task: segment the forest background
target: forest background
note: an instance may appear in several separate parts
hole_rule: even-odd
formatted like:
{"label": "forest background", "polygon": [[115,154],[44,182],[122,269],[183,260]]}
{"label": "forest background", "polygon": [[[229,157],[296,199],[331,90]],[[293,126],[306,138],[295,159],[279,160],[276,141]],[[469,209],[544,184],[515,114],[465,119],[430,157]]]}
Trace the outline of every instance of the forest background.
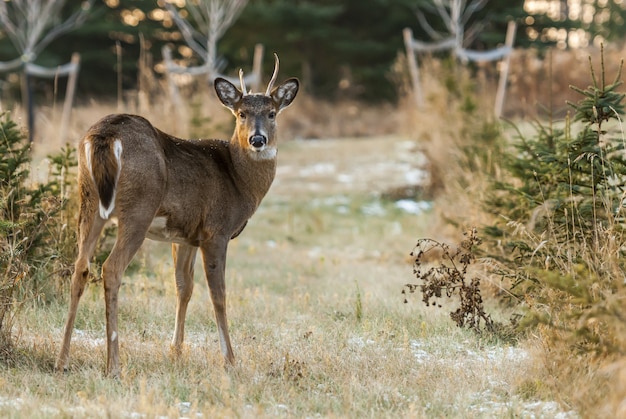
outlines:
{"label": "forest background", "polygon": [[[282,70],[301,79],[307,92],[315,97],[330,100],[346,98],[370,101],[397,101],[398,89],[389,74],[399,53],[403,52],[402,30],[407,27],[412,29],[416,39],[429,43],[432,39],[417,17],[418,10],[435,30],[445,34],[444,24],[431,0],[298,0],[250,0],[239,16],[218,43],[218,55],[224,58],[224,72],[234,75],[240,67],[246,68],[251,64],[255,44],[260,43],[266,46],[266,53],[280,52]],[[79,99],[87,99],[90,95],[106,96],[116,93],[120,73],[123,90],[137,88],[138,59],[142,48],[149,53],[156,72],[163,74],[161,51],[164,45],[171,45],[175,58],[185,65],[198,65],[197,58],[185,43],[175,23],[162,11],[166,1],[105,0],[95,2],[83,25],[63,35],[49,45],[37,58],[35,63],[49,68],[67,63],[73,51],[81,54],[81,70],[78,82]],[[576,39],[576,46],[598,45],[602,42],[621,40],[626,33],[626,6],[620,0],[538,1],[513,0],[505,2],[473,2],[485,4],[472,14],[465,27],[478,23],[481,29],[473,39],[466,39],[464,47],[479,50],[486,50],[503,43],[508,20],[517,21],[516,47],[543,49],[549,45],[563,49],[573,46],[571,40]],[[19,84],[16,78],[2,73],[0,86],[4,101],[19,97]],[[8,61],[20,56],[4,32],[0,29],[0,61]],[[67,0],[64,5],[61,21],[81,8],[82,0]],[[41,91],[50,90],[48,81],[39,81]],[[265,59],[264,74],[271,70],[272,61]],[[184,1],[171,2],[178,7],[184,6]]]}

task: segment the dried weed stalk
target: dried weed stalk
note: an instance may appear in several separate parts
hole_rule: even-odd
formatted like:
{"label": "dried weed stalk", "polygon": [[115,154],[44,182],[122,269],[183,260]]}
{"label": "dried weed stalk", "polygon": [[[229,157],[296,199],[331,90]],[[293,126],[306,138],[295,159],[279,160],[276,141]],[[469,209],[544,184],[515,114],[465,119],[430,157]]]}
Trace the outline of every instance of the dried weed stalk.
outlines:
{"label": "dried weed stalk", "polygon": [[[406,284],[402,290],[402,294],[412,293],[419,289],[423,296],[422,301],[428,306],[433,305],[442,306],[433,299],[440,298],[444,295],[449,298],[457,296],[460,304],[458,308],[450,313],[451,318],[455,321],[458,327],[466,327],[480,333],[485,328],[490,331],[494,330],[495,325],[489,314],[485,312],[480,289],[480,278],[468,278],[468,269],[471,263],[476,259],[473,251],[474,247],[481,244],[481,240],[477,234],[476,227],[469,231],[464,233],[464,238],[454,250],[448,245],[429,238],[419,239],[411,255],[414,259],[413,272],[422,284]],[[427,261],[432,258],[435,253],[437,261],[434,265]]]}

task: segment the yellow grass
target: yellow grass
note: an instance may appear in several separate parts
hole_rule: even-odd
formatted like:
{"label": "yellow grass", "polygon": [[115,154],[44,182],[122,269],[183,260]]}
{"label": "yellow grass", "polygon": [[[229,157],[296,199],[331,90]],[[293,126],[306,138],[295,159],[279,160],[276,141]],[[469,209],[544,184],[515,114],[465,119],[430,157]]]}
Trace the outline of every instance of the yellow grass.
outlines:
{"label": "yellow grass", "polygon": [[[302,95],[279,119],[281,140],[277,181],[242,235],[230,244],[227,266],[228,313],[237,363],[233,368],[224,369],[210,302],[200,263],[196,268],[196,285],[187,318],[186,347],[180,359],[168,351],[174,322],[175,292],[169,246],[147,241],[136,257],[141,269],[125,278],[120,294],[120,335],[122,372],[120,380],[104,378],[105,345],[103,289],[100,283],[91,284],[81,300],[71,352],[69,373],[58,375],[51,370],[59,347],[67,306],[64,300],[22,306],[14,327],[16,360],[0,369],[0,416],[5,417],[370,417],[452,417],[475,418],[510,417],[577,417],[571,401],[581,397],[575,391],[559,396],[547,368],[549,352],[533,337],[515,346],[486,339],[454,326],[446,308],[425,307],[415,294],[403,305],[402,285],[415,280],[408,255],[417,239],[429,236],[446,242],[462,232],[447,227],[437,214],[457,211],[466,214],[470,224],[475,215],[469,195],[481,192],[479,183],[455,200],[448,195],[437,201],[435,209],[416,215],[400,210],[393,201],[380,198],[388,191],[426,176],[424,182],[444,182],[455,168],[446,166],[455,136],[463,126],[440,85],[428,81],[431,109],[417,112],[405,98],[400,107],[350,104],[336,110]],[[181,111],[183,119],[164,101],[155,101],[148,110],[126,103],[122,111],[141,112],[165,131],[184,137],[200,135],[227,138],[232,130],[232,117],[209,95],[194,104],[203,121],[190,125],[192,105]],[[75,144],[88,127],[105,114],[118,111],[115,106],[94,101],[77,107],[67,140],[58,137],[59,106],[42,107],[37,122],[36,160],[67,142]],[[492,305],[489,309],[498,320],[506,320],[508,313]],[[572,374],[583,383],[582,367]],[[618,412],[617,403],[607,411]]]}
{"label": "yellow grass", "polygon": [[272,190],[242,235],[231,243],[227,268],[228,309],[232,335],[238,360],[234,368],[224,369],[206,285],[197,265],[197,284],[188,315],[186,349],[178,360],[168,351],[174,320],[175,290],[168,246],[147,241],[137,258],[141,265],[139,272],[125,278],[120,301],[120,336],[123,374],[119,380],[104,378],[104,308],[101,283],[91,284],[81,301],[71,353],[70,371],[58,376],[52,371],[67,308],[64,301],[28,306],[19,311],[16,327],[17,360],[0,375],[0,414],[7,417],[137,417],[195,417],[355,417],[491,417],[535,415],[547,417],[562,410],[555,402],[517,391],[533,361],[524,348],[482,341],[477,335],[454,327],[445,310],[424,307],[416,297],[403,305],[400,292],[404,283],[414,280],[408,255],[417,238],[429,234],[434,214],[413,215],[396,208],[395,202],[380,200],[381,192],[407,183],[406,174],[421,169],[425,161],[408,138],[390,136],[377,138],[284,142],[280,150],[278,175]]}

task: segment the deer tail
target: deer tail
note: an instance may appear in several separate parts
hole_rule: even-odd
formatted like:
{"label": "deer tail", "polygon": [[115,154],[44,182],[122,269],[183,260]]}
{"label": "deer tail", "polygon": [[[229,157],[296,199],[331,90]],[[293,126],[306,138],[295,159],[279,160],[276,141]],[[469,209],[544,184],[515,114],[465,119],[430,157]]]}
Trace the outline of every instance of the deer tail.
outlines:
{"label": "deer tail", "polygon": [[117,184],[121,169],[121,158],[123,147],[120,139],[116,139],[112,141],[108,138],[97,136],[93,136],[85,141],[84,146],[87,167],[96,186],[99,198],[99,213],[101,218],[105,220],[109,218],[114,210]]}

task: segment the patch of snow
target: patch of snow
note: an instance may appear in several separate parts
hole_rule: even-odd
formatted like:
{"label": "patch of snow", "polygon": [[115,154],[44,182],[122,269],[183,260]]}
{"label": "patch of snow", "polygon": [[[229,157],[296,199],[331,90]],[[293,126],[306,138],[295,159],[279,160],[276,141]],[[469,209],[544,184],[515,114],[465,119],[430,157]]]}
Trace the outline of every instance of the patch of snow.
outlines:
{"label": "patch of snow", "polygon": [[345,183],[350,184],[354,182],[354,178],[352,175],[343,173],[337,176],[337,180],[341,183]]}
{"label": "patch of snow", "polygon": [[318,163],[313,165],[302,168],[299,172],[299,175],[303,177],[308,177],[316,175],[326,175],[335,173],[336,169],[335,165],[331,163]]}
{"label": "patch of snow", "polygon": [[368,345],[372,345],[376,343],[374,340],[370,339],[363,339],[363,337],[359,336],[355,336],[350,338],[349,338],[347,342],[350,346],[358,348],[363,348],[367,346]]}
{"label": "patch of snow", "polygon": [[377,201],[364,205],[361,209],[362,212],[367,215],[378,216],[383,216],[387,213],[386,212],[381,203]]}
{"label": "patch of snow", "polygon": [[73,334],[74,336],[72,340],[76,342],[80,342],[89,346],[93,348],[102,346],[106,345],[106,339],[103,337],[93,337],[90,333],[80,329],[74,329]]}
{"label": "patch of snow", "polygon": [[[456,348],[446,348],[444,354],[436,348],[432,351],[426,350],[424,344],[417,340],[411,340],[409,344],[416,364],[435,363],[450,364],[450,362],[457,363],[461,367],[481,368],[481,365],[490,365],[504,368],[523,368],[524,362],[530,362],[530,356],[527,351],[522,348],[511,346],[487,348],[479,351],[468,349],[460,345]],[[481,417],[499,417],[518,416],[526,418],[542,418],[546,417],[562,419],[576,419],[580,416],[571,411],[566,412],[562,411],[558,403],[551,401],[541,401],[525,402],[514,396],[510,400],[500,401],[497,392],[486,390],[473,395],[474,401],[470,407],[473,411],[478,412]],[[505,381],[488,381],[493,388],[502,388],[508,385]]]}
{"label": "patch of snow", "polygon": [[551,401],[523,402],[516,398],[509,401],[502,401],[484,400],[494,396],[491,392],[480,393],[477,401],[469,408],[471,410],[490,417],[518,416],[526,418],[540,418],[567,419],[576,419],[579,417],[575,412],[571,411],[564,412],[558,403]]}
{"label": "patch of snow", "polygon": [[23,404],[23,399],[19,398],[13,398],[15,399],[10,398],[0,397],[0,407],[4,407],[17,409],[18,410],[22,408]]}
{"label": "patch of snow", "polygon": [[[458,347],[450,348],[454,353],[452,356],[456,357],[460,354],[464,359],[481,362],[485,362],[504,361],[508,363],[513,362],[522,362],[528,360],[530,356],[527,351],[522,348],[513,346],[497,347],[493,347],[480,351],[475,351],[459,345]],[[415,349],[420,349],[424,347],[423,343],[417,340],[410,340],[410,346]],[[445,358],[445,355],[432,353],[430,357],[442,359]]]}
{"label": "patch of snow", "polygon": [[415,168],[408,170],[404,173],[404,177],[408,184],[413,184],[422,185],[426,182],[429,177],[429,172],[422,169]]}
{"label": "patch of snow", "polygon": [[314,259],[319,259],[322,255],[322,251],[320,247],[314,247],[310,249],[308,253],[309,258]]}
{"label": "patch of snow", "polygon": [[323,198],[318,198],[311,200],[311,206],[314,207],[328,206],[345,205],[349,204],[350,200],[347,196],[343,195],[337,195]]}
{"label": "patch of snow", "polygon": [[186,414],[190,412],[191,408],[191,402],[179,402],[177,406],[180,413],[182,414]]}
{"label": "patch of snow", "polygon": [[400,209],[410,214],[419,215],[426,211],[430,210],[432,207],[432,203],[427,201],[416,201],[408,199],[397,200],[395,204],[396,208]]}

